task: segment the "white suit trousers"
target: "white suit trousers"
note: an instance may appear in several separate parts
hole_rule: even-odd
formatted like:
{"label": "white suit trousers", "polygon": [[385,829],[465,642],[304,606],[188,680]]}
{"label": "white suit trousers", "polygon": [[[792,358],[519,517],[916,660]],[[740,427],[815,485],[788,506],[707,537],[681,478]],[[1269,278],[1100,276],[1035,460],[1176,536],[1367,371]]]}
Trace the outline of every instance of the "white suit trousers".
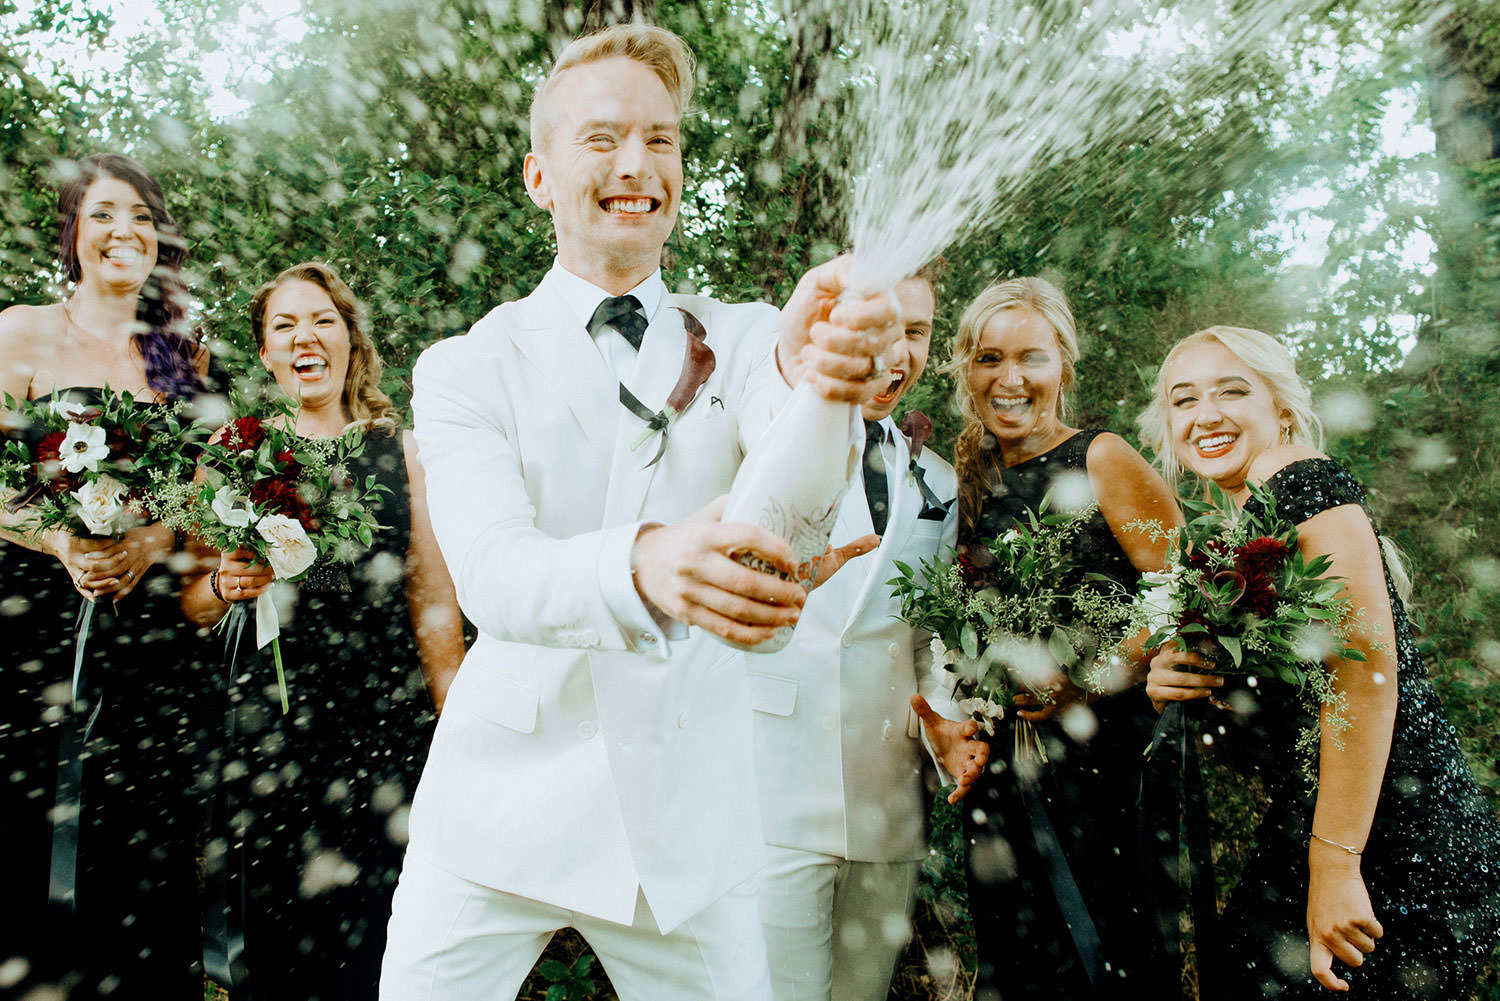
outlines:
{"label": "white suit trousers", "polygon": [[888,863],[850,861],[837,856],[768,845],[770,863],[759,875],[762,914],[775,1001],[885,1001],[895,968],[911,933],[910,921],[919,866],[917,861]]}
{"label": "white suit trousers", "polygon": [[396,892],[380,986],[380,1001],[501,1001],[514,998],[554,933],[565,927],[574,927],[595,951],[621,1001],[772,1001],[754,882],[748,880],[666,935],[661,934],[643,896],[638,896],[634,922],[628,927],[475,884],[408,854]]}

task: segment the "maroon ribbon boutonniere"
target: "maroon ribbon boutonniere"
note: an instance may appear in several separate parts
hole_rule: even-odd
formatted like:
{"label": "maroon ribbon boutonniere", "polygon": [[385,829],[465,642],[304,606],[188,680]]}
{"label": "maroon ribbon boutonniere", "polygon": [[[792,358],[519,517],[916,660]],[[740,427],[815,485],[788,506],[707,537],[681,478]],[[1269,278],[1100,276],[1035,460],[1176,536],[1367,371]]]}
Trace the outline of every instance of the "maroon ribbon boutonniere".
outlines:
{"label": "maroon ribbon boutonniere", "polygon": [[908,438],[912,461],[914,464],[919,457],[923,446],[930,437],[933,431],[933,426],[931,420],[919,410],[914,409],[907,412],[904,416],[900,425],[900,430]]}
{"label": "maroon ribbon boutonniere", "polygon": [[687,310],[677,307],[683,316],[685,328],[689,336],[681,373],[662,410],[652,414],[622,383],[620,389],[620,401],[634,414],[646,423],[646,427],[631,446],[636,449],[655,433],[660,433],[658,450],[645,468],[655,465],[664,454],[669,427],[672,420],[690,405],[715,369],[716,359],[711,349],[706,343],[706,330],[698,319]]}
{"label": "maroon ribbon boutonniere", "polygon": [[911,480],[918,488],[927,510],[935,511],[946,511],[948,504],[942,501],[925,481],[924,470],[918,463],[922,448],[933,432],[933,424],[925,414],[918,410],[911,410],[904,415],[899,428],[908,440],[910,455],[908,474]]}

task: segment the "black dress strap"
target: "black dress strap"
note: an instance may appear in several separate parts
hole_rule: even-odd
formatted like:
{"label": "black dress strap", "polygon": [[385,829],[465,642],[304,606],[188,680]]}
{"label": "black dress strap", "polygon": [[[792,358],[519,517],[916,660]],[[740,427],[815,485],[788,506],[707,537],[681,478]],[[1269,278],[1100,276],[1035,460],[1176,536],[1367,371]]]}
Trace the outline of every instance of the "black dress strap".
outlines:
{"label": "black dress strap", "polygon": [[[1360,484],[1342,464],[1332,459],[1319,457],[1300,460],[1290,463],[1265,480],[1264,486],[1275,498],[1277,514],[1294,524],[1299,524],[1326,510],[1349,504],[1366,507],[1366,496]],[[1253,498],[1245,504],[1247,510],[1257,514],[1261,513],[1261,503]]]}

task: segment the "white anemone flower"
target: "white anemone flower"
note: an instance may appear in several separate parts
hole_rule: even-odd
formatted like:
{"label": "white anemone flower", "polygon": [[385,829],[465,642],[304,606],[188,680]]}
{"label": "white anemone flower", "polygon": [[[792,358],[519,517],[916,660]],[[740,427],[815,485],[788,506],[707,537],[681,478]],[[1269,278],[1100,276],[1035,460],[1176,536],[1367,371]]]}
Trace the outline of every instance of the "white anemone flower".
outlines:
{"label": "white anemone flower", "polygon": [[85,471],[96,472],[100,463],[109,456],[109,449],[105,443],[106,433],[102,427],[89,424],[71,423],[59,448],[59,462],[64,471],[75,474]]}
{"label": "white anemone flower", "polygon": [[221,524],[232,528],[245,527],[254,521],[252,504],[247,496],[235,492],[232,487],[225,485],[217,490],[211,503],[211,508]]}

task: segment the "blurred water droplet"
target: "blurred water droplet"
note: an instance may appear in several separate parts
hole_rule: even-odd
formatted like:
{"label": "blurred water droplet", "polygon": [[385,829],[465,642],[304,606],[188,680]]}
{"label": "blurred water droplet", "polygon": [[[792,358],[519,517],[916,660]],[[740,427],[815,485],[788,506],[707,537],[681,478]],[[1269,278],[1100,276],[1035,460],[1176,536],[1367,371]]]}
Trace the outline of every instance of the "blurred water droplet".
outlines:
{"label": "blurred water droplet", "polygon": [[1373,424],[1373,407],[1365,394],[1351,390],[1335,390],[1322,397],[1319,404],[1318,411],[1326,430],[1331,434],[1351,434],[1368,430]]}
{"label": "blurred water droplet", "polygon": [[1082,510],[1094,502],[1093,491],[1087,474],[1081,471],[1071,470],[1058,475],[1053,479],[1051,491],[1053,504],[1058,511],[1069,513],[1074,513]]}
{"label": "blurred water droplet", "polygon": [[304,898],[313,897],[336,887],[350,885],[358,878],[359,868],[339,852],[331,849],[315,853],[308,861],[303,870],[300,892]]}

